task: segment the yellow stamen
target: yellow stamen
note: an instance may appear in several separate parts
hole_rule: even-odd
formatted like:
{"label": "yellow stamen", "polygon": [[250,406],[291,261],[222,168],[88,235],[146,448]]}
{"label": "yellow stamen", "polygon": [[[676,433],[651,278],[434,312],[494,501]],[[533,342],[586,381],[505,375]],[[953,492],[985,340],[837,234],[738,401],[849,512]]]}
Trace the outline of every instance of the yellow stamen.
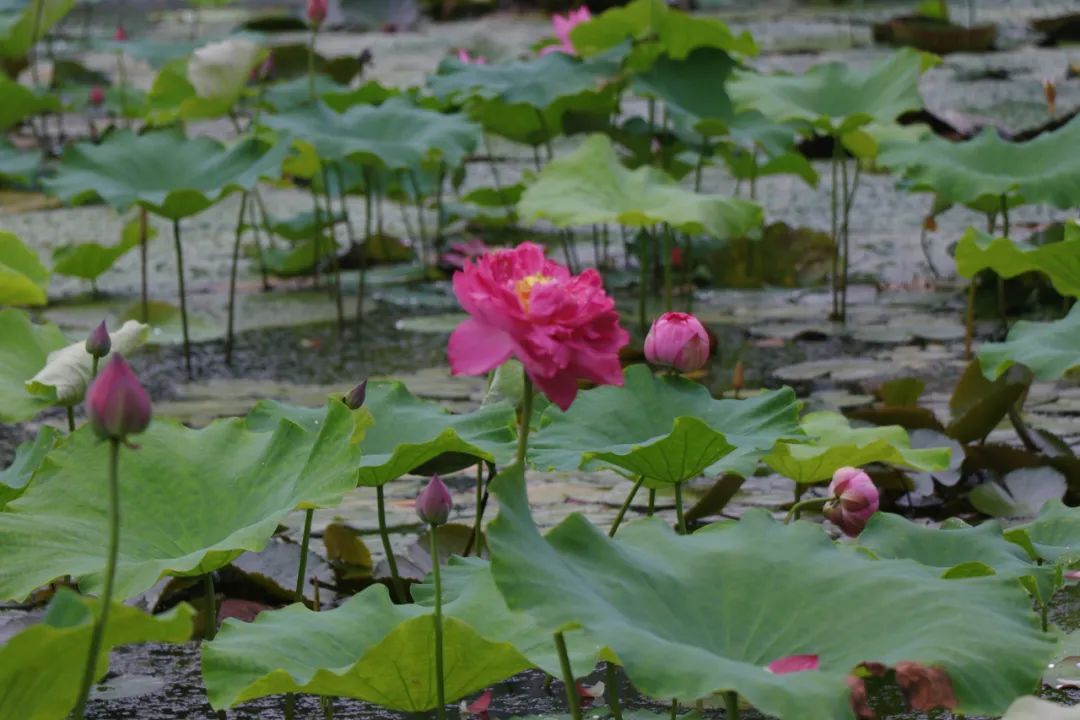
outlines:
{"label": "yellow stamen", "polygon": [[524,277],[516,282],[514,289],[523,310],[528,312],[529,308],[531,293],[534,287],[538,285],[543,285],[553,281],[553,277],[544,275],[540,272]]}

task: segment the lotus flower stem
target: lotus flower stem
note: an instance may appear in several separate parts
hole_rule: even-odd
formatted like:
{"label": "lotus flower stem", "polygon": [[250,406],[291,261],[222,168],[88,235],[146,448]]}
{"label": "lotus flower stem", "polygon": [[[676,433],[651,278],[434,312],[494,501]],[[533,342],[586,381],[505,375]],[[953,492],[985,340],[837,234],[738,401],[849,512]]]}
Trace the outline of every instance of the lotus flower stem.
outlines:
{"label": "lotus flower stem", "polygon": [[655,514],[656,496],[656,490],[652,488],[649,489],[648,499],[647,516],[651,517]]}
{"label": "lotus flower stem", "polygon": [[725,716],[725,720],[738,720],[739,714],[738,696],[736,692],[732,691],[728,691],[724,693],[726,711]]}
{"label": "lotus flower stem", "polygon": [[183,339],[185,363],[188,379],[192,379],[192,371],[190,345],[186,299],[183,258],[180,228],[180,219],[173,219],[173,227],[174,243],[177,260],[177,268]]}
{"label": "lotus flower stem", "polygon": [[678,716],[678,712],[679,704],[677,698],[673,698],[670,707],[670,720],[676,720]]}
{"label": "lotus flower stem", "polygon": [[295,588],[295,594],[298,602],[303,602],[304,594],[304,588],[306,577],[306,568],[314,509],[309,507],[305,513],[305,518],[301,543],[297,577]]}
{"label": "lotus flower stem", "polygon": [[423,203],[418,181],[415,172],[410,169],[408,174],[413,191],[416,209],[421,249],[420,259],[422,267],[427,267],[429,258],[428,245],[428,235],[426,229],[426,222],[424,218]]}
{"label": "lotus flower stem", "polygon": [[646,242],[649,236],[647,232],[643,230],[638,236],[639,248],[639,260],[638,315],[640,335],[644,338],[648,328],[646,313],[646,298],[648,274],[648,252],[646,246]]}
{"label": "lotus flower stem", "polygon": [[551,140],[551,136],[547,122],[542,110],[537,107],[536,113],[545,148],[548,163],[554,158]]}
{"label": "lotus flower stem", "polygon": [[535,170],[540,173],[542,166],[539,153],[538,145],[533,144],[532,147]]}
{"label": "lotus flower stem", "polygon": [[568,705],[572,720],[582,720],[580,704],[575,678],[573,674],[563,632],[556,632],[553,637],[558,652]]}
{"label": "lotus flower stem", "polygon": [[148,223],[148,212],[145,207],[140,207],[140,259],[141,291],[140,291],[142,323],[149,323],[148,292],[148,282],[147,271],[148,257],[147,259],[149,230]]}
{"label": "lotus flower stem", "polygon": [[610,711],[614,720],[622,720],[623,717],[620,699],[619,682],[615,664],[608,661],[605,668],[605,687]]}
{"label": "lotus flower stem", "polygon": [[438,548],[438,527],[434,524],[429,524],[429,532],[430,550],[434,588],[434,619],[435,641],[435,663],[437,699],[436,717],[440,720],[445,720],[445,707],[446,703],[444,682],[441,581],[441,577]]}
{"label": "lotus flower stem", "polygon": [[840,247],[840,241],[838,232],[839,224],[838,219],[839,215],[838,186],[838,162],[841,149],[841,142],[838,135],[832,136],[833,148],[830,166],[831,170],[831,237],[834,245],[833,249],[831,287],[832,291],[832,318],[836,319],[840,316],[839,295]]}
{"label": "lotus flower stem", "polygon": [[[341,281],[340,267],[334,230],[335,226],[330,190],[329,177],[326,164],[322,163],[322,176],[326,201],[327,220],[331,231],[331,265],[334,276],[334,295],[338,324],[338,330],[339,336],[343,332],[345,324]],[[343,178],[339,175],[339,190],[341,194],[341,201],[343,208],[345,205],[345,190],[344,183],[340,182]]]}
{"label": "lotus flower stem", "polygon": [[208,641],[212,641],[216,635],[217,625],[217,609],[216,592],[214,580],[212,571],[203,575],[203,579],[206,608],[206,617],[204,631],[204,639]]}
{"label": "lotus flower stem", "polygon": [[847,180],[847,165],[846,160],[842,166],[842,171],[844,186],[844,197],[842,221],[842,231],[844,247],[843,267],[842,271],[843,281],[843,291],[841,307],[842,320],[846,320],[846,308],[848,288],[848,271],[850,256],[850,216],[855,194],[858,188],[861,177],[861,166],[855,158],[855,169],[852,181],[849,187]]}
{"label": "lotus flower stem", "polygon": [[444,202],[443,197],[446,169],[445,162],[440,161],[439,168],[437,175],[437,182],[435,198],[436,216],[436,221],[434,238],[433,242],[436,249],[436,254],[442,248],[443,240],[443,230]]}
{"label": "lotus flower stem", "polygon": [[672,254],[673,240],[671,227],[665,224],[664,228],[662,261],[663,265],[663,294],[664,310],[669,311],[673,309],[672,291],[673,279],[673,269]]}
{"label": "lotus flower stem", "polygon": [[267,237],[268,244],[272,247],[274,234],[269,222],[269,215],[266,209],[265,204],[257,187],[253,187],[251,193],[255,201],[254,205],[249,206],[249,212],[250,222],[253,228],[256,245],[256,249],[263,289],[265,291],[270,289],[260,233],[260,225],[256,217],[256,208],[262,220],[261,226]]}
{"label": "lotus flower stem", "polygon": [[74,408],[71,404],[66,407],[66,414],[68,426],[69,433],[73,433],[76,428],[74,414]]}
{"label": "lotus flower stem", "polygon": [[481,526],[482,520],[484,487],[483,478],[483,470],[484,466],[483,462],[478,462],[477,467],[476,498],[476,512],[474,524],[473,535],[471,542],[477,557],[481,555],[482,551]]}
{"label": "lotus flower stem", "polygon": [[112,599],[119,542],[119,528],[120,518],[118,468],[120,441],[112,438],[109,442],[109,536],[103,592],[100,598],[101,607],[92,631],[89,647],[89,651],[78,698],[72,717],[76,720],[83,720],[90,691],[96,673],[97,661],[105,631]]}
{"label": "lotus flower stem", "polygon": [[644,475],[639,475],[638,478],[624,500],[615,518],[609,531],[608,535],[613,538],[622,522],[626,513],[643,483],[645,478]]}
{"label": "lotus flower stem", "polygon": [[374,191],[373,182],[373,173],[370,167],[364,165],[365,201],[365,231],[363,243],[360,247],[359,260],[359,278],[357,296],[356,316],[358,325],[363,325],[363,314],[364,298],[366,290],[366,278],[367,252],[371,245],[372,235],[372,216],[373,210],[372,195]]}
{"label": "lotus flower stem", "polygon": [[313,275],[313,287],[318,288],[320,284],[320,261],[322,257],[322,253],[321,242],[323,227],[322,213],[314,183],[314,177],[309,187],[313,208],[313,254],[314,258]]}
{"label": "lotus flower stem", "polygon": [[965,327],[964,350],[965,358],[970,360],[972,356],[972,349],[974,326],[975,292],[975,279],[974,275],[968,283],[967,292],[967,298],[965,316]]}
{"label": "lotus flower stem", "polygon": [[524,379],[522,400],[519,408],[518,431],[518,439],[516,455],[516,463],[521,466],[524,474],[533,405],[534,393],[533,384],[527,373],[523,370]]}
{"label": "lotus flower stem", "polygon": [[798,520],[802,511],[808,509],[822,508],[828,502],[829,498],[825,497],[817,497],[795,502],[791,507],[785,517],[784,524],[786,525],[794,520]]}
{"label": "lotus flower stem", "polygon": [[405,594],[398,571],[396,560],[391,546],[386,524],[384,490],[382,485],[376,485],[377,514],[380,536],[390,572],[394,596],[398,603],[406,603]]}
{"label": "lotus flower stem", "polygon": [[687,535],[687,528],[683,508],[683,498],[682,487],[683,483],[679,482],[674,485],[674,490],[678,532],[682,535]]}
{"label": "lotus flower stem", "polygon": [[[997,296],[999,313],[1006,330],[1008,329],[1008,324],[1006,303],[1004,279],[1000,274],[997,278]],[[1010,223],[1007,198],[1003,193],[1000,197],[1000,204],[1001,210],[1003,235],[1006,239],[1010,239]]]}
{"label": "lotus flower stem", "polygon": [[234,342],[235,302],[237,273],[245,212],[247,208],[248,193],[244,192],[241,196],[241,201],[235,231],[229,282],[229,292],[227,316],[227,329],[225,345],[225,365],[231,365]]}

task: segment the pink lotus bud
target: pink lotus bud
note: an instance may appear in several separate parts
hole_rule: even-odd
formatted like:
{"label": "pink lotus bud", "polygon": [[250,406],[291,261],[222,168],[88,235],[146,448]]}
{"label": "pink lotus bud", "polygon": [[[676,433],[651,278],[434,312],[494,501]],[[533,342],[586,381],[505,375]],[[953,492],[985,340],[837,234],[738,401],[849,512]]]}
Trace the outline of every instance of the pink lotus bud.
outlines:
{"label": "pink lotus bud", "polygon": [[99,86],[95,86],[90,89],[88,97],[90,104],[95,106],[99,106],[104,103],[106,98],[104,90]]}
{"label": "pink lotus bud", "polygon": [[85,341],[85,348],[88,353],[97,358],[105,357],[111,350],[111,339],[104,320],[99,325],[92,330]]}
{"label": "pink lotus bud", "polygon": [[306,13],[308,21],[313,27],[318,28],[325,20],[327,13],[327,0],[307,0]]}
{"label": "pink lotus bud", "polygon": [[106,366],[92,383],[86,395],[86,409],[90,424],[95,433],[103,439],[123,441],[130,435],[142,432],[149,425],[152,413],[150,399],[138,379],[120,354],[114,354]]}
{"label": "pink lotus bud", "polygon": [[124,42],[128,40],[128,36],[125,29],[122,25],[117,25],[114,35],[114,41],[119,42]]}
{"label": "pink lotus bud", "polygon": [[428,484],[418,496],[415,505],[416,511],[421,520],[430,525],[437,526],[445,524],[452,508],[452,499],[448,489],[437,474],[432,476]]}
{"label": "pink lotus bud", "polygon": [[847,535],[851,537],[857,536],[865,527],[870,518],[879,509],[879,492],[870,477],[862,470],[851,467],[843,467],[836,471],[829,486],[829,492],[832,497],[825,507],[823,512],[826,518],[836,525]]}
{"label": "pink lotus bud", "polygon": [[677,312],[667,312],[655,320],[645,340],[645,356],[650,363],[671,366],[682,372],[689,372],[700,369],[708,361],[710,345],[708,336],[702,324],[692,314]]}
{"label": "pink lotus bud", "polygon": [[366,398],[366,393],[367,379],[357,385],[344,396],[342,400],[346,406],[353,410],[359,409],[363,405]]}

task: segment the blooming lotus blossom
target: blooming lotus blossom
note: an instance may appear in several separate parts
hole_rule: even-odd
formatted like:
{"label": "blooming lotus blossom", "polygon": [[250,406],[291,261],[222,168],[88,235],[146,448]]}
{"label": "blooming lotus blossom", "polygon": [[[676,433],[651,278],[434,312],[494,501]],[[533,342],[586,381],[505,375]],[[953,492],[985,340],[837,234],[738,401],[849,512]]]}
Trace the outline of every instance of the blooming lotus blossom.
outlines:
{"label": "blooming lotus blossom", "polygon": [[617,352],[630,338],[620,324],[614,301],[605,293],[599,273],[591,268],[574,277],[566,268],[545,258],[543,248],[533,243],[523,243],[516,248],[489,252],[474,263],[466,260],[463,270],[453,275],[454,293],[471,318],[459,325],[450,337],[448,349],[449,360],[453,374],[475,375],[488,372],[512,357],[519,359],[529,377],[550,400],[565,411],[577,395],[579,378],[602,384],[623,385],[623,375]]}
{"label": "blooming lotus blossom", "polygon": [[149,425],[152,412],[149,396],[123,357],[117,352],[89,387],[86,398],[86,410],[92,430],[101,438],[124,442],[129,435],[141,433]]}
{"label": "blooming lotus blossom", "polygon": [[90,89],[88,96],[89,103],[94,106],[100,106],[105,102],[106,98],[104,90],[99,86],[95,86]]}
{"label": "blooming lotus blossom", "polygon": [[437,474],[432,476],[429,482],[417,497],[415,505],[416,512],[422,521],[433,526],[438,526],[446,523],[452,508],[452,499],[446,486]]}
{"label": "blooming lotus blossom", "polygon": [[306,11],[307,18],[310,25],[317,28],[323,23],[326,17],[328,9],[327,0],[307,0]]}
{"label": "blooming lotus blossom", "polygon": [[487,60],[484,56],[478,55],[472,55],[467,49],[459,49],[456,54],[457,59],[465,64],[487,65]]}
{"label": "blooming lotus blossom", "polygon": [[651,363],[671,366],[682,372],[689,372],[700,369],[708,360],[710,344],[706,330],[697,318],[691,314],[678,312],[667,312],[655,320],[646,338],[644,349],[647,360]]}
{"label": "blooming lotus blossom", "polygon": [[879,509],[879,492],[870,477],[862,470],[851,467],[843,467],[836,471],[829,486],[829,491],[832,499],[824,506],[824,515],[847,535],[853,537],[858,535],[865,527],[870,518]]}
{"label": "blooming lotus blossom", "polygon": [[574,27],[590,20],[592,16],[587,6],[582,6],[576,10],[572,10],[565,16],[557,14],[552,16],[552,22],[554,33],[560,43],[546,46],[539,51],[542,56],[555,52],[560,52],[570,55],[576,56],[577,52],[571,41],[570,34]]}
{"label": "blooming lotus blossom", "polygon": [[805,654],[803,655],[794,655],[781,658],[770,663],[766,666],[766,670],[771,673],[779,675],[806,671],[817,670],[819,666],[819,657],[815,654]]}

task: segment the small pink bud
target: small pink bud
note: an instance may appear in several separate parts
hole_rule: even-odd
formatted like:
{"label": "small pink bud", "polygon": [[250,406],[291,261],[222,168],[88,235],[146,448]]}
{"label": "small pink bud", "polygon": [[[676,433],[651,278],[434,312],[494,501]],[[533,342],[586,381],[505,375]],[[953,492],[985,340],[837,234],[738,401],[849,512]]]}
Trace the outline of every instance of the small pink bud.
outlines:
{"label": "small pink bud", "polygon": [[861,533],[872,515],[878,510],[880,498],[878,490],[869,475],[859,469],[851,467],[843,467],[836,471],[829,486],[831,498],[823,510],[825,517],[840,528],[847,536],[854,537]]}
{"label": "small pink bud", "polygon": [[100,438],[124,442],[129,435],[141,433],[149,425],[152,413],[150,400],[145,390],[122,356],[117,353],[111,359],[90,386],[86,398],[86,409],[91,427]]}
{"label": "small pink bud", "polygon": [[125,29],[122,25],[117,25],[114,35],[114,41],[119,42],[124,42],[128,40],[128,36]]}
{"label": "small pink bud", "polygon": [[325,20],[327,13],[327,0],[307,0],[306,13],[308,21],[312,26],[318,28]]}
{"label": "small pink bud", "polygon": [[105,321],[103,321],[91,331],[85,342],[85,348],[88,353],[97,358],[105,357],[111,350],[111,339],[106,326]]}
{"label": "small pink bud", "polygon": [[363,405],[366,398],[366,393],[367,379],[357,385],[344,396],[342,400],[344,404],[352,410],[358,409]]}
{"label": "small pink bud", "polygon": [[689,372],[700,369],[708,361],[710,345],[706,330],[697,318],[690,314],[678,312],[667,312],[655,320],[645,340],[645,356],[650,363],[671,366],[682,372]]}
{"label": "small pink bud", "polygon": [[418,496],[415,505],[416,511],[421,520],[430,525],[437,526],[445,524],[452,508],[452,501],[449,491],[437,474],[432,476],[428,484]]}
{"label": "small pink bud", "polygon": [[88,98],[91,105],[98,106],[104,103],[106,98],[104,90],[99,86],[95,86],[90,89]]}

